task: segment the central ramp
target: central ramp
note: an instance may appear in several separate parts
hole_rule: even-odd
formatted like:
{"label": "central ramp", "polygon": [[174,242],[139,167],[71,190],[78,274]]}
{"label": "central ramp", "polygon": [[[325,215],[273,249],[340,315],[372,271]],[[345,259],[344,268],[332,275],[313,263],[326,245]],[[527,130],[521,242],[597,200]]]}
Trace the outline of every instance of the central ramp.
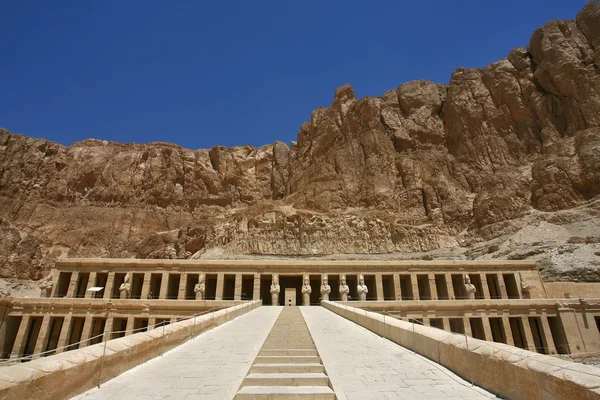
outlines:
{"label": "central ramp", "polygon": [[242,384],[240,389],[234,399],[239,400],[282,399],[297,399],[334,400],[336,397],[330,386],[330,382],[304,319],[298,307],[284,307]]}

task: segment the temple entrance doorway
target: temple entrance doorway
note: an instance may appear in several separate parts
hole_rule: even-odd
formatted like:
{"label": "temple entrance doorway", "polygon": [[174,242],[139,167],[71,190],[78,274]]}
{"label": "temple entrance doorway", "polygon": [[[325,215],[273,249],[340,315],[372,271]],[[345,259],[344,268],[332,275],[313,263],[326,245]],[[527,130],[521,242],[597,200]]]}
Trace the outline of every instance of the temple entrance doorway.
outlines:
{"label": "temple entrance doorway", "polygon": [[[285,298],[286,304],[283,304],[284,299],[287,295],[286,289],[295,289],[295,301],[296,305],[302,305],[302,291],[301,293],[303,282],[303,275],[296,275],[292,276],[288,275],[280,275],[279,277],[281,289],[279,299],[280,305],[287,305],[287,298]],[[319,290],[319,288],[312,287],[312,291]]]}
{"label": "temple entrance doorway", "polygon": [[296,289],[294,288],[286,288],[285,291],[285,300],[284,305],[287,306],[296,306]]}

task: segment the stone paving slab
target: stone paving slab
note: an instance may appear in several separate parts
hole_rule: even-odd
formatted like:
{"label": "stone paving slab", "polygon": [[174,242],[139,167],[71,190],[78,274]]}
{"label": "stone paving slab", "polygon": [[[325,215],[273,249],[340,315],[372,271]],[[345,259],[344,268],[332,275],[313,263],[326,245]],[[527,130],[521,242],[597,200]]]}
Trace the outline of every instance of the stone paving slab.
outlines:
{"label": "stone paving slab", "polygon": [[92,389],[73,398],[78,400],[115,399],[124,400],[177,399],[211,399],[220,400],[233,398],[262,346],[268,334],[281,311],[282,307],[261,307],[202,334],[165,354],[126,372],[98,388]]}
{"label": "stone paving slab", "polygon": [[444,367],[373,333],[322,307],[300,307],[333,387],[339,400],[352,400],[425,399],[430,400],[445,399],[493,399],[497,397],[478,387],[474,387]]}

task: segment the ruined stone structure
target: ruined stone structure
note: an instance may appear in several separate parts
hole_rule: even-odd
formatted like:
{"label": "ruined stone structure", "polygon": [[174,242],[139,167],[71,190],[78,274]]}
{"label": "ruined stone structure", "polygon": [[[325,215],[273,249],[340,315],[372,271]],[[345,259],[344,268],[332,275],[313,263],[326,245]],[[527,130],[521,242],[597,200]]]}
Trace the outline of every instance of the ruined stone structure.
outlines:
{"label": "ruined stone structure", "polygon": [[283,292],[296,297],[290,304],[318,305],[323,296],[332,301],[346,301],[354,306],[385,313],[390,316],[468,335],[479,339],[504,343],[546,354],[564,354],[600,351],[600,301],[591,299],[550,299],[535,263],[523,261],[430,261],[411,262],[290,260],[236,261],[104,259],[63,259],[58,262],[51,279],[52,287],[49,298],[10,298],[2,300],[3,320],[0,336],[3,358],[16,357],[53,350],[110,332],[105,340],[126,335],[120,331],[135,329],[144,330],[157,323],[172,322],[200,311],[248,300],[262,300],[262,305],[284,305]]}

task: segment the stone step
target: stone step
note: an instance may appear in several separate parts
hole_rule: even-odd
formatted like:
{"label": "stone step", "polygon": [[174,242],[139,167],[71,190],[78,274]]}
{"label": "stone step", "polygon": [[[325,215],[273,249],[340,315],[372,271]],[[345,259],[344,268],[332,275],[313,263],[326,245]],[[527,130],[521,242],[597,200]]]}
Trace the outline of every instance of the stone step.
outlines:
{"label": "stone step", "polygon": [[317,356],[257,356],[254,364],[279,364],[290,363],[294,364],[307,363],[320,363],[320,358]]}
{"label": "stone step", "polygon": [[323,373],[252,373],[246,377],[242,383],[242,387],[249,386],[328,386],[329,380],[327,376]]}
{"label": "stone step", "polygon": [[288,349],[284,348],[282,349],[263,349],[259,352],[258,356],[288,356],[286,355],[296,356],[300,355],[305,356],[318,356],[316,349]]}
{"label": "stone step", "polygon": [[255,364],[251,367],[249,372],[250,374],[257,373],[324,373],[324,367],[322,364],[318,363],[292,364],[286,363],[284,364]]}
{"label": "stone step", "polygon": [[328,386],[245,386],[235,396],[235,400],[273,400],[277,399],[296,400],[303,400],[307,399],[316,400],[335,400],[335,394]]}

